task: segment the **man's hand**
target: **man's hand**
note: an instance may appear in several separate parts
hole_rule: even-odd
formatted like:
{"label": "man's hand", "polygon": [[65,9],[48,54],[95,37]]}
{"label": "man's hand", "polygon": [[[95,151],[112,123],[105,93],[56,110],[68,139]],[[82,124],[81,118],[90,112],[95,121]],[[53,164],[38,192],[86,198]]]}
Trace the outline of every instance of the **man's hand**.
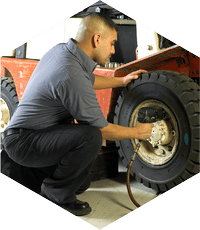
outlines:
{"label": "man's hand", "polygon": [[141,69],[136,71],[135,71],[129,74],[124,77],[108,77],[95,75],[95,81],[93,86],[95,90],[98,90],[112,88],[122,87],[126,87],[128,83],[129,83],[133,80],[138,79],[138,78],[141,73],[145,73],[148,71]]}
{"label": "man's hand", "polygon": [[144,140],[145,140],[149,138],[150,138],[152,130],[152,129],[154,126],[154,124],[152,123],[139,123],[139,121],[135,127],[137,131],[137,137],[138,135],[137,139]]}
{"label": "man's hand", "polygon": [[129,74],[122,78],[123,86],[125,87],[133,80],[139,79],[138,78],[141,73],[145,73],[148,71],[141,69],[136,71],[135,71]]}
{"label": "man's hand", "polygon": [[100,129],[102,133],[103,139],[114,141],[128,139],[137,139],[144,140],[148,139],[151,135],[152,129],[154,125],[153,123],[139,123],[134,127],[126,127],[110,123],[109,122],[108,126],[101,128]]}

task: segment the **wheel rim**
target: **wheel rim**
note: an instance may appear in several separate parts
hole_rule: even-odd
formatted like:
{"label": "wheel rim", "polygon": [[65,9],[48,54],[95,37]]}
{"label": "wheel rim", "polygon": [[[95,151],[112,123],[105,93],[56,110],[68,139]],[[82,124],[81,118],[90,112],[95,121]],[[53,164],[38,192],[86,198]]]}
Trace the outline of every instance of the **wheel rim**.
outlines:
{"label": "wheel rim", "polygon": [[1,110],[0,115],[1,121],[0,132],[2,133],[8,125],[8,124],[10,120],[10,114],[8,106],[6,102],[1,98],[0,101]]}
{"label": "wheel rim", "polygon": [[136,145],[140,142],[140,148],[138,152],[139,156],[147,163],[154,165],[161,165],[165,164],[172,159],[176,152],[178,144],[178,140],[179,136],[178,127],[176,120],[173,114],[169,108],[164,104],[159,101],[155,100],[146,100],[139,104],[136,108],[132,114],[129,127],[135,127],[138,122],[137,120],[139,108],[146,107],[160,108],[164,109],[168,115],[167,120],[157,121],[159,122],[154,123],[154,127],[153,127],[151,136],[148,140],[140,141],[138,139],[131,139],[134,148],[136,148]]}

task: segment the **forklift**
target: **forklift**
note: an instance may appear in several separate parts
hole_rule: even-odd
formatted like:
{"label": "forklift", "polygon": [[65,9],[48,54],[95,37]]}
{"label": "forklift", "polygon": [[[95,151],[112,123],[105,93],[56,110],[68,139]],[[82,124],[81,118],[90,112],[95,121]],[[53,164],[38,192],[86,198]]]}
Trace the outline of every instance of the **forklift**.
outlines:
{"label": "forklift", "polygon": [[[143,141],[135,139],[112,142],[104,141],[100,152],[91,172],[92,180],[98,180],[104,178],[116,176],[118,172],[118,154],[126,168],[127,168],[136,149],[138,150],[132,166],[130,172],[134,179],[148,187],[156,190],[159,192],[165,192],[196,174],[200,172],[199,133],[200,124],[199,117],[199,57],[186,50],[170,41],[164,37],[150,30],[139,23],[99,0],[98,2],[71,17],[71,19],[80,19],[92,12],[97,12],[106,14],[119,25],[118,41],[116,45],[116,52],[104,66],[99,66],[95,69],[94,74],[110,77],[122,77],[130,73],[139,69],[144,69],[149,72],[140,75],[139,79],[132,81],[126,88],[108,89],[95,92],[104,115],[109,122],[120,125],[129,127],[133,127],[137,124],[139,111],[143,108],[158,111],[162,111],[166,116],[154,121],[154,128],[150,139]],[[26,53],[29,44],[27,43],[15,49],[12,56],[5,56],[1,57],[1,133],[5,130],[22,96],[28,82],[40,59],[26,57]],[[8,176],[25,185],[30,188],[32,182],[24,181],[15,174],[11,172]],[[22,169],[15,168],[17,172]],[[140,145],[139,149],[136,147]]]}

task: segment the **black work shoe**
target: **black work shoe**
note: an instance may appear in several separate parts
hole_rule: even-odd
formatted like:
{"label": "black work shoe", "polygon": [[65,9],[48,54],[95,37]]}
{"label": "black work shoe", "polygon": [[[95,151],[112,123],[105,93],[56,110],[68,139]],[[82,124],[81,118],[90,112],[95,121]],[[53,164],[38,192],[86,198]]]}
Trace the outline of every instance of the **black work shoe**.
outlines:
{"label": "black work shoe", "polygon": [[56,204],[61,207],[73,214],[77,216],[81,216],[86,215],[90,213],[92,209],[91,208],[87,202],[84,202],[77,200],[75,202],[64,204],[60,204],[55,202],[51,200],[44,194],[40,192],[40,195]]}
{"label": "black work shoe", "polygon": [[75,202],[62,205],[58,204],[61,207],[65,209],[73,214],[77,216],[81,216],[86,215],[90,213],[92,209],[91,208],[87,202],[84,202],[77,200]]}

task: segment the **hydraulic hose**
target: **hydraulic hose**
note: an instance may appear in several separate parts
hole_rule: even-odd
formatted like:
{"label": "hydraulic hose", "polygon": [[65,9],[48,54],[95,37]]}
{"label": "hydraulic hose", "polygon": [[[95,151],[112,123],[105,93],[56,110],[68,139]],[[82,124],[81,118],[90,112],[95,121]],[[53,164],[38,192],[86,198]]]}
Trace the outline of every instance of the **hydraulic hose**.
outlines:
{"label": "hydraulic hose", "polygon": [[[141,123],[153,123],[161,120],[166,118],[167,116],[166,112],[161,108],[157,109],[152,107],[142,107],[138,112],[138,121]],[[135,152],[134,153],[132,157],[128,166],[127,173],[127,178],[126,176],[127,183],[127,187],[130,198],[134,204],[138,207],[140,207],[140,204],[137,203],[133,196],[132,191],[131,193],[130,182],[130,176],[131,168],[132,166],[139,149],[140,145],[140,143],[139,142],[136,146]]]}
{"label": "hydraulic hose", "polygon": [[135,159],[135,158],[140,146],[140,143],[138,143],[136,147],[136,149],[132,157],[128,166],[126,179],[127,183],[127,188],[129,196],[133,203],[138,207],[142,206],[141,205],[137,203],[137,202],[134,197],[131,191],[130,184],[130,174],[132,165]]}

